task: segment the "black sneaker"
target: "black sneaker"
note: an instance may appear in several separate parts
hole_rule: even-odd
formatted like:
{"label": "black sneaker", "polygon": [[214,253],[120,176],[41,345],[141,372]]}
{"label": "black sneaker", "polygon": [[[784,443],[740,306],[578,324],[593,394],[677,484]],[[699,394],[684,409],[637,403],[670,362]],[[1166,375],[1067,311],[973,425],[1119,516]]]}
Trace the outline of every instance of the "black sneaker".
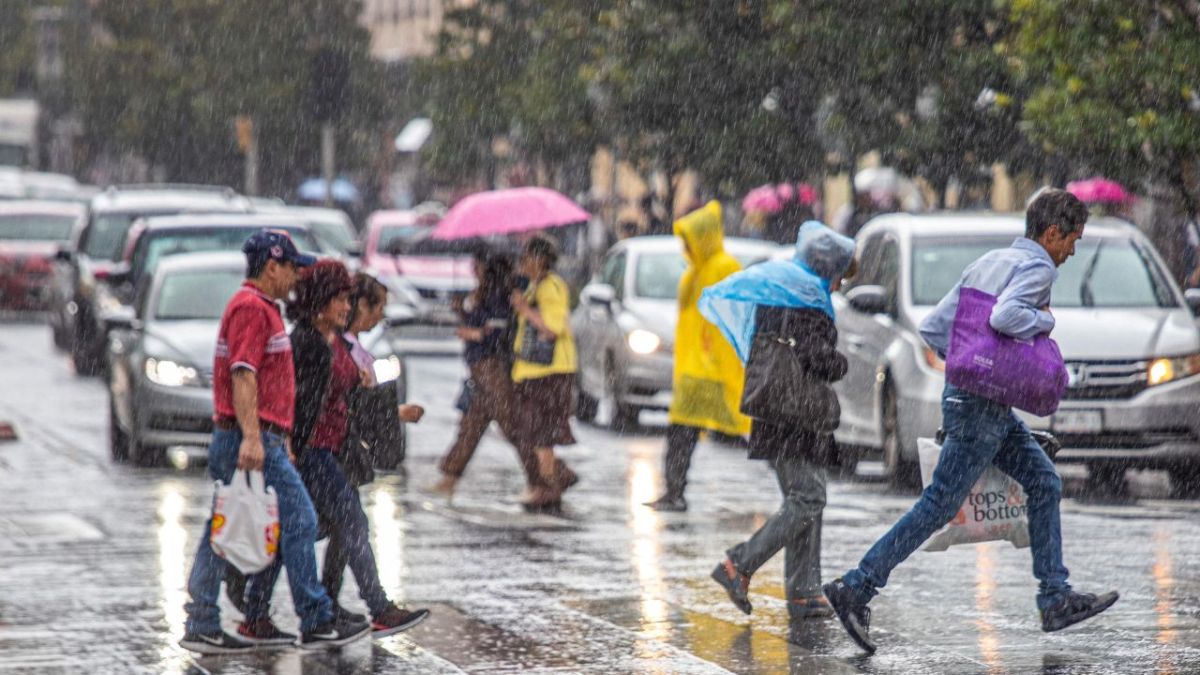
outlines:
{"label": "black sneaker", "polygon": [[201,654],[208,655],[241,653],[253,651],[256,645],[230,635],[220,631],[202,634],[190,632],[184,635],[179,644],[184,649]]}
{"label": "black sneaker", "polygon": [[238,637],[247,642],[261,646],[286,646],[293,645],[296,641],[296,635],[281,630],[275,626],[270,618],[262,618],[254,621],[242,621],[238,627]]}
{"label": "black sneaker", "polygon": [[363,614],[352,612],[343,608],[339,605],[334,605],[332,609],[333,613],[333,621],[338,624],[349,623],[355,624],[367,622],[367,617]]}
{"label": "black sneaker", "polygon": [[367,636],[371,629],[371,625],[365,622],[358,623],[348,622],[336,623],[331,621],[313,631],[303,633],[297,645],[300,649],[313,651],[336,649]]}
{"label": "black sneaker", "polygon": [[875,654],[876,646],[869,638],[870,609],[858,599],[858,594],[846,585],[840,577],[822,587],[825,595],[847,633],[856,644],[869,654]]}
{"label": "black sneaker", "polygon": [[1099,596],[1092,594],[1083,594],[1067,591],[1056,603],[1041,611],[1042,627],[1043,632],[1054,632],[1093,617],[1111,607],[1119,598],[1118,592],[1112,591]]}
{"label": "black sneaker", "polygon": [[642,504],[660,512],[686,512],[688,507],[685,499],[681,496],[675,497],[669,495],[665,495],[654,501]]}
{"label": "black sneaker", "polygon": [[749,577],[738,572],[731,561],[726,559],[713,570],[711,577],[726,590],[731,600],[739,610],[748,615],[752,613],[752,606],[748,598]]}
{"label": "black sneaker", "polygon": [[372,637],[378,639],[406,630],[420,623],[431,614],[427,609],[408,610],[400,608],[393,604],[373,619],[371,626],[373,631]]}

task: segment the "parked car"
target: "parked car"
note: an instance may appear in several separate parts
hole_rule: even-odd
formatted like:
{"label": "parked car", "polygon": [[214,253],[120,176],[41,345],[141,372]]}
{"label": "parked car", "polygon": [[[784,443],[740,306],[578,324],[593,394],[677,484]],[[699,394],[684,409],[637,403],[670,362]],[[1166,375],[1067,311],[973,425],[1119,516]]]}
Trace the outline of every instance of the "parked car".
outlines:
{"label": "parked car", "polygon": [[[577,416],[584,421],[595,420],[602,400],[611,408],[611,425],[620,428],[634,424],[642,409],[667,409],[672,399],[673,345],[678,314],[677,299],[678,285],[686,264],[680,240],[670,236],[648,236],[628,239],[614,245],[606,254],[597,277],[580,291],[580,303],[571,315],[571,323],[579,354]],[[779,251],[779,246],[762,240],[726,238],[724,249],[746,266],[771,258]]]}
{"label": "parked car", "polygon": [[[167,448],[182,446],[202,455],[211,438],[213,412],[211,382],[216,338],[222,313],[228,301],[245,280],[245,257],[238,252],[188,253],[167,257],[141,282],[135,295],[133,316],[117,315],[109,317],[108,384],[110,395],[110,448],[112,459],[150,466],[161,462]],[[407,380],[401,353],[382,325],[361,341],[376,358],[373,371],[380,382],[398,387],[400,400],[406,400]],[[377,464],[384,468],[393,468],[403,456],[406,439],[402,426],[387,447],[378,449]]]}
{"label": "parked car", "polygon": [[363,265],[389,287],[392,303],[413,306],[419,322],[433,324],[454,324],[459,319],[453,309],[454,298],[467,295],[475,286],[472,257],[461,242],[442,242],[429,237],[438,220],[433,212],[389,210],[375,212],[369,218],[364,232]]}
{"label": "parked car", "polygon": [[[1177,487],[1200,482],[1200,365],[1200,334],[1194,316],[1200,296],[1181,292],[1149,240],[1127,222],[1109,218],[1092,218],[1076,248],[1076,255],[1060,268],[1051,303],[1057,321],[1053,336],[1061,347],[1071,381],[1059,411],[1049,419],[1022,414],[1033,429],[1051,430],[1064,446],[1056,461],[1084,463],[1095,476],[1120,476],[1128,467],[1166,469]],[[944,384],[944,364],[921,340],[917,326],[959,279],[965,266],[990,250],[1005,247],[1025,231],[1021,215],[958,213],[925,215],[892,214],[875,218],[859,234],[860,273],[835,299],[840,348],[850,361],[848,374],[837,386],[842,402],[841,425],[835,435],[842,446],[882,453],[885,474],[897,481],[914,480],[918,462],[916,438],[933,436],[941,422],[940,397]]]}
{"label": "parked car", "polygon": [[65,245],[85,221],[86,211],[83,206],[69,203],[15,200],[11,201],[0,201],[0,310],[44,310],[49,306],[54,257],[61,246]]}
{"label": "parked car", "polygon": [[96,304],[95,289],[102,286],[123,252],[127,234],[133,222],[142,217],[190,212],[246,212],[249,207],[247,201],[228,188],[164,185],[110,186],[91,200],[88,222],[68,247],[64,247],[57,256],[51,302],[52,319],[67,338],[67,346],[79,375],[96,375],[104,365],[104,335],[96,331],[103,309]]}
{"label": "parked car", "polygon": [[349,215],[344,211],[334,208],[288,205],[279,200],[268,200],[261,198],[254,198],[253,207],[255,213],[284,214],[290,215],[308,225],[313,234],[320,240],[322,251],[336,251],[340,257],[348,259],[359,256],[362,251],[357,232]]}

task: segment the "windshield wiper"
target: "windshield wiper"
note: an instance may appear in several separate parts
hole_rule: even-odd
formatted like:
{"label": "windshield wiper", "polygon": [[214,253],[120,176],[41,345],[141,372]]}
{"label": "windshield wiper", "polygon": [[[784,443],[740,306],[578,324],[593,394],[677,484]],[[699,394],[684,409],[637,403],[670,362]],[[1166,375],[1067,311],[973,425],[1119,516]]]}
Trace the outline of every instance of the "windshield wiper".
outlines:
{"label": "windshield wiper", "polygon": [[1095,299],[1091,284],[1092,278],[1097,267],[1100,254],[1106,242],[1102,241],[1098,243],[1095,251],[1089,259],[1084,273],[1081,279],[1080,292],[1081,305],[1084,307],[1095,307]]}

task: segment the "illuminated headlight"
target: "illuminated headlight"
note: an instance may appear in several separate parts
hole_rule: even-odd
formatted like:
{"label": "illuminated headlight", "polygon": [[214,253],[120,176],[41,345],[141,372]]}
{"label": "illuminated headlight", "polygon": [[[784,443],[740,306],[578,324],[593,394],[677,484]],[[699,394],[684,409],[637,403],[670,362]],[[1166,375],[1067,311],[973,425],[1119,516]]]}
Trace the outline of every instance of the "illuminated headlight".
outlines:
{"label": "illuminated headlight", "polygon": [[374,359],[373,366],[376,381],[381,384],[395,380],[400,377],[402,370],[401,361],[397,356],[393,355],[386,358]]}
{"label": "illuminated headlight", "polygon": [[647,355],[656,351],[661,346],[661,339],[653,332],[642,329],[634,329],[627,334],[627,343],[631,351],[636,354]]}
{"label": "illuminated headlight", "polygon": [[171,360],[147,358],[144,366],[146,377],[152,382],[159,385],[170,387],[193,386],[202,386],[197,370],[191,367],[183,365]]}
{"label": "illuminated headlight", "polygon": [[1155,386],[1200,373],[1200,353],[1187,356],[1172,358],[1160,358],[1150,362],[1147,371],[1147,381],[1150,386]]}

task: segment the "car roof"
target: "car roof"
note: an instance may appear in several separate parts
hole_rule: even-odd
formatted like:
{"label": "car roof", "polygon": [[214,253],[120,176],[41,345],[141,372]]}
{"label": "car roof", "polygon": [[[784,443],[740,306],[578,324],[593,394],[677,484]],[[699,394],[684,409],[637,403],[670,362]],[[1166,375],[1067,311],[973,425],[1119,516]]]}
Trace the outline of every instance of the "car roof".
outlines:
{"label": "car roof", "polygon": [[[886,230],[911,238],[938,237],[1005,236],[1022,237],[1025,229],[1025,217],[1023,213],[1004,213],[981,211],[944,211],[918,214],[895,213],[878,216],[869,221],[857,235],[860,241],[877,231]],[[1135,236],[1136,226],[1121,219],[1103,216],[1094,216],[1087,221],[1085,233],[1089,237],[1126,237]]]}
{"label": "car roof", "polygon": [[420,224],[420,214],[414,210],[390,209],[392,210],[379,210],[371,213],[368,219],[368,228],[372,229],[377,228],[397,226],[407,226]]}
{"label": "car roof", "polygon": [[145,230],[239,227],[255,226],[264,228],[281,227],[308,229],[307,223],[293,215],[284,214],[224,213],[193,213],[164,216],[154,216],[141,219],[140,223]]}
{"label": "car roof", "polygon": [[247,211],[250,207],[248,202],[231,189],[215,187],[176,187],[166,186],[159,188],[148,186],[135,186],[131,188],[110,187],[93,197],[91,203],[91,209],[96,212],[148,211],[173,209],[182,210],[210,209],[228,211]]}
{"label": "car roof", "polygon": [[[658,253],[679,252],[681,247],[680,239],[674,236],[666,235],[653,235],[634,237],[623,240],[613,246],[612,252],[627,251],[638,253]],[[724,246],[727,252],[748,252],[761,251],[766,255],[770,255],[780,248],[778,244],[766,240],[735,237],[725,237]]]}
{"label": "car roof", "polygon": [[86,215],[86,207],[81,203],[47,200],[13,200],[11,201],[0,201],[0,215],[15,214],[41,214],[70,216],[81,218]]}
{"label": "car roof", "polygon": [[244,271],[246,266],[246,259],[244,253],[221,251],[219,252],[205,252],[177,254],[165,257],[158,264],[154,273],[155,277],[182,271],[238,269]]}

